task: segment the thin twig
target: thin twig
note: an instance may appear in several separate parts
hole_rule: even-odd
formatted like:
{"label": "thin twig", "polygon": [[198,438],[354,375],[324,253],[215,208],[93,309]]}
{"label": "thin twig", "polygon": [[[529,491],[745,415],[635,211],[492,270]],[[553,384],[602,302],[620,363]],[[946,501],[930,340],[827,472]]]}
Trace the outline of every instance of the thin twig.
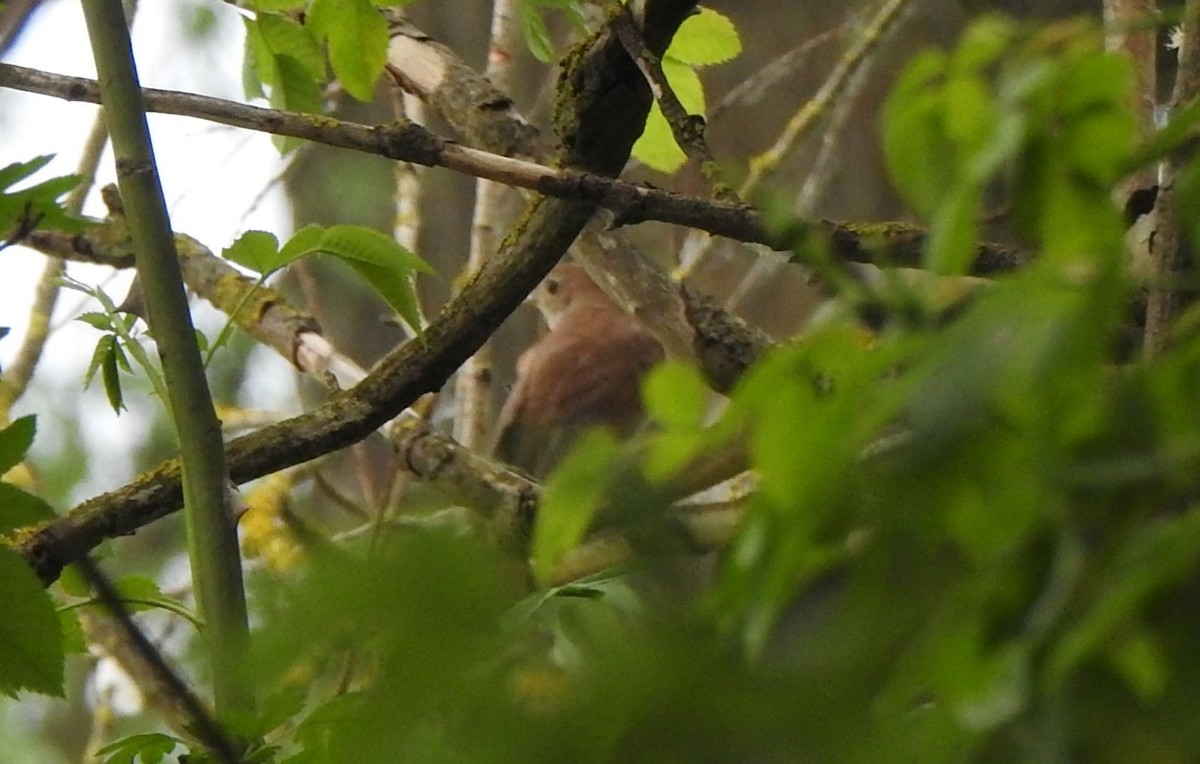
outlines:
{"label": "thin twig", "polygon": [[[324,117],[318,122],[309,115],[258,108],[191,94],[145,89],[148,110],[209,119],[236,126],[286,135],[430,166],[441,166],[454,171],[532,190],[547,196],[593,204],[616,211],[619,224],[628,225],[650,220],[672,223],[740,241],[787,249],[789,243],[771,235],[753,207],[701,199],[580,171],[555,169],[463,146],[440,138],[413,124],[370,127]],[[813,220],[811,228],[831,236],[835,255],[853,262],[875,262],[877,246],[869,246],[856,232],[867,229],[873,244],[882,239],[883,264],[918,268],[922,256],[909,245],[924,233],[909,225],[892,223],[848,224]],[[0,85],[73,100],[97,101],[95,81],[0,64]],[[1027,257],[1011,248],[983,243],[971,274],[985,276],[1019,267]]]}
{"label": "thin twig", "polygon": [[[913,0],[886,0],[852,45],[841,58],[817,93],[794,114],[772,146],[750,160],[749,170],[737,192],[740,199],[750,198],[791,152],[800,140],[843,95],[855,72],[865,64]],[[712,239],[693,236],[682,250],[676,278],[682,279],[693,273],[706,258],[712,247]]]}
{"label": "thin twig", "polygon": [[[835,162],[839,139],[843,134],[843,128],[854,108],[878,57],[868,56],[851,75],[843,93],[835,102],[822,138],[820,149],[803,183],[793,207],[796,214],[802,219],[809,219],[815,211],[817,203],[826,190]],[[725,302],[726,309],[736,313],[742,302],[760,284],[772,277],[785,263],[767,253],[762,253],[755,261]]]}
{"label": "thin twig", "polygon": [[[484,343],[459,370],[455,379],[455,411],[453,435],[464,446],[478,450],[484,447],[488,427],[492,421],[491,397],[493,374],[493,353],[490,341]],[[464,280],[477,272],[496,249],[500,224],[500,206],[508,186],[481,178],[476,184],[469,252],[463,275]],[[510,88],[513,54],[521,44],[518,11],[514,0],[493,0],[491,30],[486,76],[497,89],[506,91]]]}
{"label": "thin twig", "polygon": [[819,90],[790,120],[774,144],[768,149],[751,160],[749,172],[739,190],[739,196],[746,198],[772,173],[777,169],[780,163],[794,148],[801,137],[808,132],[843,94],[853,75],[879,47],[886,36],[913,0],[887,0],[858,36],[854,44],[841,58]]}
{"label": "thin twig", "polygon": [[763,99],[769,90],[784,79],[798,71],[815,49],[831,42],[843,31],[845,24],[843,23],[817,34],[773,60],[726,93],[720,100],[709,109],[708,118],[710,122],[719,119],[732,107],[752,104]]}

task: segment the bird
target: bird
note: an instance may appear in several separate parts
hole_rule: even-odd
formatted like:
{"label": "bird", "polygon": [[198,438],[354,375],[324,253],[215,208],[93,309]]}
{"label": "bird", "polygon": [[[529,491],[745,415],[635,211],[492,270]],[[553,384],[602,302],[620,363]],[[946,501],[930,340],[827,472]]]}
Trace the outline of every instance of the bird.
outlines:
{"label": "bird", "polygon": [[630,437],[645,419],[639,385],[649,370],[666,357],[663,347],[654,336],[603,292],[579,264],[568,262],[557,265],[531,295],[549,331],[520,355],[515,382],[499,416],[493,456],[537,479],[545,478],[582,432],[593,426],[607,427],[618,437]]}

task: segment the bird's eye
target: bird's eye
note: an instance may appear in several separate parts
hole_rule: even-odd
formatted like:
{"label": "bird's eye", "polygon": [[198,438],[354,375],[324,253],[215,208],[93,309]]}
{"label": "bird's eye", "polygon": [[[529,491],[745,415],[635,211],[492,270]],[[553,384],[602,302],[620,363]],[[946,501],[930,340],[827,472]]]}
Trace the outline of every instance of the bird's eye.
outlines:
{"label": "bird's eye", "polygon": [[548,279],[545,284],[545,290],[548,294],[552,295],[556,294],[559,288],[560,284],[556,279]]}

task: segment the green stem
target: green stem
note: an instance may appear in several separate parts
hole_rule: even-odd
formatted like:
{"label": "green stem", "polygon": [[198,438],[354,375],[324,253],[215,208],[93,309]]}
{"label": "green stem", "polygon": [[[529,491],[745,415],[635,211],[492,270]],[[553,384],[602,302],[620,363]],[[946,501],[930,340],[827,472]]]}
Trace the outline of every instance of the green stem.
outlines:
{"label": "green stem", "polygon": [[179,442],[192,574],[211,667],[216,714],[253,712],[253,695],[237,666],[247,647],[248,633],[245,598],[235,523],[228,501],[228,479],[224,448],[194,333],[174,241],[157,172],[121,0],[81,0],[96,63],[101,94],[115,156],[118,182],[133,237],[137,268],[142,282],[149,324],[157,344]]}
{"label": "green stem", "polygon": [[257,281],[244,294],[233,310],[229,312],[227,318],[215,340],[211,344],[203,360],[203,365],[207,369],[215,354],[228,340],[231,335],[238,315],[243,307],[265,283],[273,271],[261,275]]}
{"label": "green stem", "polygon": [[[164,599],[160,600],[121,597],[119,601],[128,606],[137,606],[160,609],[169,612],[187,620],[199,631],[203,631],[203,624],[197,616],[181,604]],[[56,612],[62,613],[81,608],[106,604],[99,598],[91,598],[80,601],[56,607]]]}

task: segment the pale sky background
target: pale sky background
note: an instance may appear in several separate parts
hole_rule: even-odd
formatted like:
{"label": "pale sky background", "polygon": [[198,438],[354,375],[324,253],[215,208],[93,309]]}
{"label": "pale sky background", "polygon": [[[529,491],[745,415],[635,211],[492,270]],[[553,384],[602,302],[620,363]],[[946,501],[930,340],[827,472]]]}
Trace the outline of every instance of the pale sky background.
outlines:
{"label": "pale sky background", "polygon": [[[174,229],[191,235],[217,253],[247,229],[264,229],[283,237],[290,233],[287,200],[279,188],[266,189],[285,165],[268,136],[178,116],[150,115],[149,122],[164,190]],[[30,391],[12,412],[40,414],[35,453],[53,451],[61,431],[54,422],[80,418],[93,460],[103,459],[103,465],[93,465],[75,500],[122,485],[134,474],[124,455],[144,436],[156,400],[128,400],[130,410],[117,416],[107,407],[98,380],[86,396],[80,394],[83,375],[99,333],[72,318],[97,306],[77,292],[63,291],[54,318],[55,329]],[[244,101],[241,83],[243,28],[237,9],[216,0],[142,0],[133,29],[134,49],[142,85]],[[0,166],[51,153],[57,158],[33,178],[34,182],[74,172],[97,107],[9,90],[0,90]],[[47,0],[4,62],[75,76],[96,76],[79,0]],[[43,256],[19,246],[0,252],[4,277],[0,282],[0,326],[12,327],[11,335],[0,341],[0,366],[12,362],[24,333],[34,287],[45,263]],[[264,350],[258,363],[280,373],[254,374],[260,385],[245,391],[245,405],[291,409],[290,400],[279,406],[281,395],[292,395],[287,363]],[[70,275],[91,285],[101,285],[119,303],[131,275],[100,267],[71,264]],[[193,300],[196,323],[212,338],[224,318],[202,301]],[[216,26],[199,44],[188,39],[188,27],[199,8],[209,12]],[[111,153],[107,151],[99,167],[96,188],[115,180]],[[102,216],[105,212],[95,191],[85,207],[85,215]]]}

